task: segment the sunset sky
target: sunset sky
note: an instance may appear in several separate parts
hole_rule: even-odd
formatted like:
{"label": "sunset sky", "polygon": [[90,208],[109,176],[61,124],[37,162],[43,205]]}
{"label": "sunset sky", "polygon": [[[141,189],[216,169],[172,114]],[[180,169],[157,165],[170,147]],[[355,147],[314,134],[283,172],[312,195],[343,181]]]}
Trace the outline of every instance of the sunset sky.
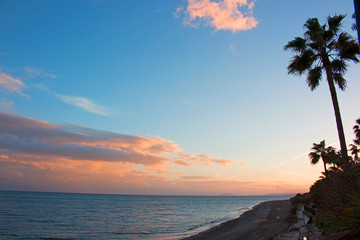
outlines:
{"label": "sunset sky", "polygon": [[[258,0],[150,0],[83,0],[75,1],[53,0],[1,0],[0,5],[0,190],[16,190],[128,194],[212,195],[224,194],[245,195],[275,194],[306,192],[323,170],[322,164],[311,166],[307,155],[313,143],[325,139],[327,144],[339,148],[335,119],[329,91],[325,79],[316,91],[311,92],[305,81],[305,76],[299,77],[287,74],[287,66],[293,54],[282,49],[286,43],[304,32],[303,25],[308,18],[317,16],[322,23],[329,14],[340,13],[347,15],[343,29],[356,36],[350,28],[352,23],[353,0],[292,0],[280,1]],[[349,82],[345,92],[337,91],[347,142],[351,144],[353,136],[352,128],[356,119],[360,117],[360,66],[349,62],[349,69],[345,77]]]}

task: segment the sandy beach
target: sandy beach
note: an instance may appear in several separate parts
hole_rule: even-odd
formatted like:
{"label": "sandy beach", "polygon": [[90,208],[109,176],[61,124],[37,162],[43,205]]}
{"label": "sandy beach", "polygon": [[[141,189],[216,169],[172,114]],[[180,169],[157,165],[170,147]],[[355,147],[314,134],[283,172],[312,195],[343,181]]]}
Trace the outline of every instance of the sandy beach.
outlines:
{"label": "sandy beach", "polygon": [[270,201],[261,203],[257,205],[251,210],[244,213],[237,218],[223,223],[208,230],[184,239],[188,240],[260,240],[266,240],[276,236],[281,233],[287,231],[289,224],[286,220],[291,214],[291,204],[290,200],[282,200],[278,201]]}

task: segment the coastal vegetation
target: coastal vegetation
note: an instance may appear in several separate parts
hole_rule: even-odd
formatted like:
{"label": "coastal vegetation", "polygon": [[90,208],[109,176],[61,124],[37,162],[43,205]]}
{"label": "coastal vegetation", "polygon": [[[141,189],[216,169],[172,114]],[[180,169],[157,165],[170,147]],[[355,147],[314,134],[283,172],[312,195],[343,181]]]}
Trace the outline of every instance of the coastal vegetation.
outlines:
{"label": "coastal vegetation", "polygon": [[[297,37],[284,46],[284,50],[292,50],[295,54],[288,66],[288,73],[298,75],[307,72],[306,82],[312,91],[319,86],[323,73],[325,73],[331,95],[334,110],[341,150],[337,151],[334,147],[325,145],[325,139],[319,143],[314,143],[309,156],[311,164],[317,164],[321,159],[324,165],[324,171],[319,179],[310,188],[310,192],[303,195],[299,194],[291,199],[294,204],[305,204],[315,210],[314,220],[316,224],[323,232],[327,239],[360,239],[360,158],[360,118],[356,120],[356,124],[353,128],[355,137],[353,143],[349,145],[350,157],[347,148],[335,86],[336,85],[343,91],[346,87],[346,81],[343,76],[347,69],[347,61],[359,62],[359,46],[355,39],[348,33],[341,31],[342,22],[346,15],[334,15],[328,17],[326,23],[321,25],[317,18],[309,18],[304,25],[306,30],[303,37]],[[327,165],[332,165],[328,169]]]}
{"label": "coastal vegetation", "polygon": [[[341,155],[334,147],[332,151],[323,151],[323,160],[328,164],[332,164],[332,167],[323,172],[321,177],[310,187],[310,192],[305,194],[299,194],[292,198],[292,203],[295,205],[305,204],[313,208],[316,213],[314,217],[315,223],[323,232],[327,239],[343,239],[347,240],[360,239],[360,160],[357,154],[360,148],[360,118],[356,120],[356,125],[353,127],[355,136],[351,149],[358,151],[351,151],[351,156],[349,156],[349,162],[340,164]],[[324,145],[318,144],[314,145],[324,147]],[[310,161],[312,164],[311,154],[310,152]]]}
{"label": "coastal vegetation", "polygon": [[[359,130],[360,118],[356,120],[356,124],[354,127],[355,139],[353,140],[352,149],[358,151],[351,151],[350,161],[340,165],[336,164],[327,171],[323,173],[323,176],[312,185],[310,189],[311,203],[316,206],[317,213],[316,222],[319,228],[323,229],[330,239],[360,239],[360,162],[357,154],[360,147],[360,137]],[[333,156],[329,156],[328,159],[334,159]],[[338,159],[342,157],[337,154]]]}

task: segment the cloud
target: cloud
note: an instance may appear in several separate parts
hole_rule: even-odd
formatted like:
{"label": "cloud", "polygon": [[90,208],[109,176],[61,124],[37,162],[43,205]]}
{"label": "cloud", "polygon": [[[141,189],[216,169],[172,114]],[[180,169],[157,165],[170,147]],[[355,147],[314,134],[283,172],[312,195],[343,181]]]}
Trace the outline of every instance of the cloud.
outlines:
{"label": "cloud", "polygon": [[40,77],[43,78],[49,78],[53,79],[57,77],[56,75],[51,73],[47,70],[44,68],[39,68],[25,67],[23,68],[26,78],[32,79]]}
{"label": "cloud", "polygon": [[155,175],[149,171],[136,171],[133,164],[124,162],[115,162],[77,161],[55,158],[45,161],[34,160],[30,161],[25,158],[15,160],[6,156],[0,156],[0,188],[12,190],[49,191],[74,192],[109,193],[134,194],[154,194],[199,195],[218,195],[225,192],[237,195],[254,195],[274,193],[285,193],[306,192],[307,186],[302,185],[287,184],[286,182],[272,181],[246,181],[229,179],[210,176],[192,175],[173,177]]}
{"label": "cloud", "polygon": [[180,6],[176,8],[176,12],[174,13],[173,14],[174,18],[179,18],[180,16],[180,14],[183,10],[184,9],[183,6]]}
{"label": "cloud", "polygon": [[226,159],[221,159],[209,156],[210,155],[202,154],[190,154],[179,151],[177,154],[177,156],[173,158],[173,163],[183,166],[192,166],[196,164],[199,164],[203,166],[211,166],[215,164],[220,164],[224,166],[222,167],[226,167],[231,164],[240,164],[242,168],[243,167],[247,167],[246,163],[234,161]]}
{"label": "cloud", "polygon": [[[188,4],[187,8],[185,12],[184,25],[188,25],[194,27],[196,27],[202,22],[213,27],[217,30],[230,30],[233,32],[248,30],[253,28],[257,26],[258,22],[253,16],[252,10],[255,4],[246,0],[222,0],[218,1],[204,0],[188,0]],[[176,11],[175,16],[179,16],[179,13],[183,10],[180,6]]]}
{"label": "cloud", "polygon": [[0,100],[0,109],[6,109],[4,110],[9,109],[13,109],[15,108],[12,102],[6,99],[7,98],[3,98],[1,99]]}
{"label": "cloud", "polygon": [[[123,134],[88,128],[83,126],[73,125],[56,124],[3,111],[0,110],[0,189],[48,191],[63,191],[138,194],[177,194],[173,186],[179,186],[179,193],[185,193],[197,177],[180,177],[182,173],[173,173],[171,169],[175,169],[179,166],[188,168],[201,166],[239,164],[223,158],[216,158],[203,154],[193,154],[185,153],[177,144],[170,140],[156,136],[152,137]],[[209,191],[214,190],[210,186],[213,182],[203,182]],[[210,181],[213,177],[205,178],[201,181]]]}
{"label": "cloud", "polygon": [[176,163],[176,160],[181,160],[185,162],[189,162],[203,163],[207,165],[218,164],[226,165],[232,163],[230,160],[214,158],[207,155],[186,154],[174,142],[160,137],[149,137],[121,134],[93,129],[75,125],[65,125],[55,124],[2,111],[0,111],[0,154],[6,154],[16,158],[26,159],[30,161],[33,159],[39,159],[42,161],[47,158],[59,158],[77,160],[112,162],[126,162],[136,164],[141,164],[148,167],[165,165],[167,162]]}
{"label": "cloud", "polygon": [[52,95],[57,99],[63,102],[64,103],[78,107],[88,112],[89,112],[104,116],[109,116],[110,114],[109,110],[108,108],[95,103],[91,100],[85,97],[75,96],[69,96],[56,93],[47,88],[45,85],[41,84],[35,84],[34,86],[38,89]]}
{"label": "cloud", "polygon": [[23,88],[24,89],[28,87],[21,81],[22,80],[16,79],[2,72],[0,72],[0,88],[1,88],[7,92],[8,92],[21,95],[26,96],[26,95],[22,93]]}
{"label": "cloud", "polygon": [[75,96],[67,96],[59,94],[54,94],[55,97],[63,102],[80,108],[86,111],[100,115],[107,116],[111,115],[110,114],[107,108],[98,104],[95,103],[89,99],[85,97]]}

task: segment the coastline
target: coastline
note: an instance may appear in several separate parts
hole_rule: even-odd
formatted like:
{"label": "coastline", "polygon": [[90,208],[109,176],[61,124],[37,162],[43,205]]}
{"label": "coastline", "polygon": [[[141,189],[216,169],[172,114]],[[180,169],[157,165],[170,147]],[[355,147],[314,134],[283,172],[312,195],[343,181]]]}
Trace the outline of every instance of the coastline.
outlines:
{"label": "coastline", "polygon": [[184,238],[181,240],[224,240],[222,239],[233,240],[250,239],[265,240],[278,235],[283,232],[286,232],[290,224],[286,220],[291,214],[291,200],[276,200],[274,201],[268,201],[257,204],[252,209],[241,214],[238,218],[227,221],[205,231],[189,237]]}

